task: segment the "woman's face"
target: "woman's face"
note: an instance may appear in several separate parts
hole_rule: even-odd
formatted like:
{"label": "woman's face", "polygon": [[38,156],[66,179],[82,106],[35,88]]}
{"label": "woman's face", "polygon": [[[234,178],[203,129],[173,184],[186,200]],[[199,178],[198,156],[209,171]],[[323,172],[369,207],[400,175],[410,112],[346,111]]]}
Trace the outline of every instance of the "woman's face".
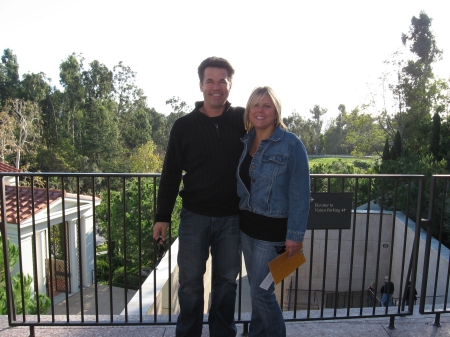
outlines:
{"label": "woman's face", "polygon": [[251,107],[249,115],[249,119],[252,124],[256,130],[266,130],[270,131],[275,129],[275,121],[277,117],[277,113],[274,105],[269,95],[265,94],[261,99],[261,100]]}

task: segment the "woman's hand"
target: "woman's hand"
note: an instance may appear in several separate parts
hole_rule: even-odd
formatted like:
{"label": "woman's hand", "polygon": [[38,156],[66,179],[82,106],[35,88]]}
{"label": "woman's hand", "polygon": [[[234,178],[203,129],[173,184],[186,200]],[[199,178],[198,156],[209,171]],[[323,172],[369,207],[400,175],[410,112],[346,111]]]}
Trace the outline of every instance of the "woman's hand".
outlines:
{"label": "woman's hand", "polygon": [[296,254],[303,249],[303,242],[298,242],[290,240],[286,240],[285,244],[286,248],[286,250],[288,253],[288,258],[290,258]]}

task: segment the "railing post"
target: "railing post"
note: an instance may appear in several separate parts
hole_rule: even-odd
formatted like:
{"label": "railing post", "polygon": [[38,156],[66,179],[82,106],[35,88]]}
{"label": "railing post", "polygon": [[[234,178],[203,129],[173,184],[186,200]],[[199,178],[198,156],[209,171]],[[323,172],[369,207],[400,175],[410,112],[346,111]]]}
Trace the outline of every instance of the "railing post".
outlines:
{"label": "railing post", "polygon": [[440,313],[436,313],[435,317],[435,321],[433,322],[433,326],[438,327],[440,327],[441,326],[440,321]]}
{"label": "railing post", "polygon": [[29,337],[35,337],[35,328],[32,324],[30,327],[30,333]]}
{"label": "railing post", "polygon": [[4,262],[4,276],[5,282],[4,286],[6,290],[6,306],[8,314],[8,322],[11,326],[11,321],[16,319],[16,314],[13,295],[11,275],[9,263],[9,250],[8,241],[7,224],[6,201],[6,186],[4,181],[5,177],[1,175],[0,180],[1,189],[0,194],[0,199],[1,206],[0,217],[3,221],[0,221],[0,234],[2,242],[3,248],[3,253],[4,261],[0,261],[0,263]]}
{"label": "railing post", "polygon": [[395,323],[395,317],[393,314],[391,317],[390,315],[390,320],[389,324],[388,329],[393,330],[397,329],[395,327],[394,321]]}
{"label": "railing post", "polygon": [[248,336],[248,331],[249,333],[248,326],[249,323],[248,322],[244,322],[243,325],[243,331],[241,335],[241,336],[245,337]]}

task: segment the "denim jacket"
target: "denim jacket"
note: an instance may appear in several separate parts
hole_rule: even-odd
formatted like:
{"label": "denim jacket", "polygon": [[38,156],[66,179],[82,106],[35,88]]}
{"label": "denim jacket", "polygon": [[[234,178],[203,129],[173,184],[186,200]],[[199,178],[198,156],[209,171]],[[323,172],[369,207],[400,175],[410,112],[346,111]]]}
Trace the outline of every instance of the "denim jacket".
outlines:
{"label": "denim jacket", "polygon": [[274,132],[271,137],[261,142],[250,164],[251,191],[247,190],[239,175],[241,165],[256,135],[254,128],[241,139],[244,144],[244,150],[240,158],[237,170],[237,189],[240,200],[239,206],[241,210],[246,210],[269,217],[278,218],[288,218],[286,239],[298,242],[303,241],[308,219],[310,204],[310,179],[308,159],[306,149],[298,137],[279,126]]}

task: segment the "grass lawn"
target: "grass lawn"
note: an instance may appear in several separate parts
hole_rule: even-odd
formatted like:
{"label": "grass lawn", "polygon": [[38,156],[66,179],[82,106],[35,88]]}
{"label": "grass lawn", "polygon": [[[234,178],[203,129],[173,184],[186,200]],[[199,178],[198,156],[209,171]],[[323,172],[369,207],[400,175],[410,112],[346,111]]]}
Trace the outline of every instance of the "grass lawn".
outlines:
{"label": "grass lawn", "polygon": [[319,157],[313,156],[315,157],[309,157],[309,164],[311,168],[315,165],[320,164],[330,164],[336,161],[341,161],[344,163],[348,164],[352,164],[356,161],[364,162],[368,164],[373,164],[377,157],[351,157],[347,156],[339,157]]}

